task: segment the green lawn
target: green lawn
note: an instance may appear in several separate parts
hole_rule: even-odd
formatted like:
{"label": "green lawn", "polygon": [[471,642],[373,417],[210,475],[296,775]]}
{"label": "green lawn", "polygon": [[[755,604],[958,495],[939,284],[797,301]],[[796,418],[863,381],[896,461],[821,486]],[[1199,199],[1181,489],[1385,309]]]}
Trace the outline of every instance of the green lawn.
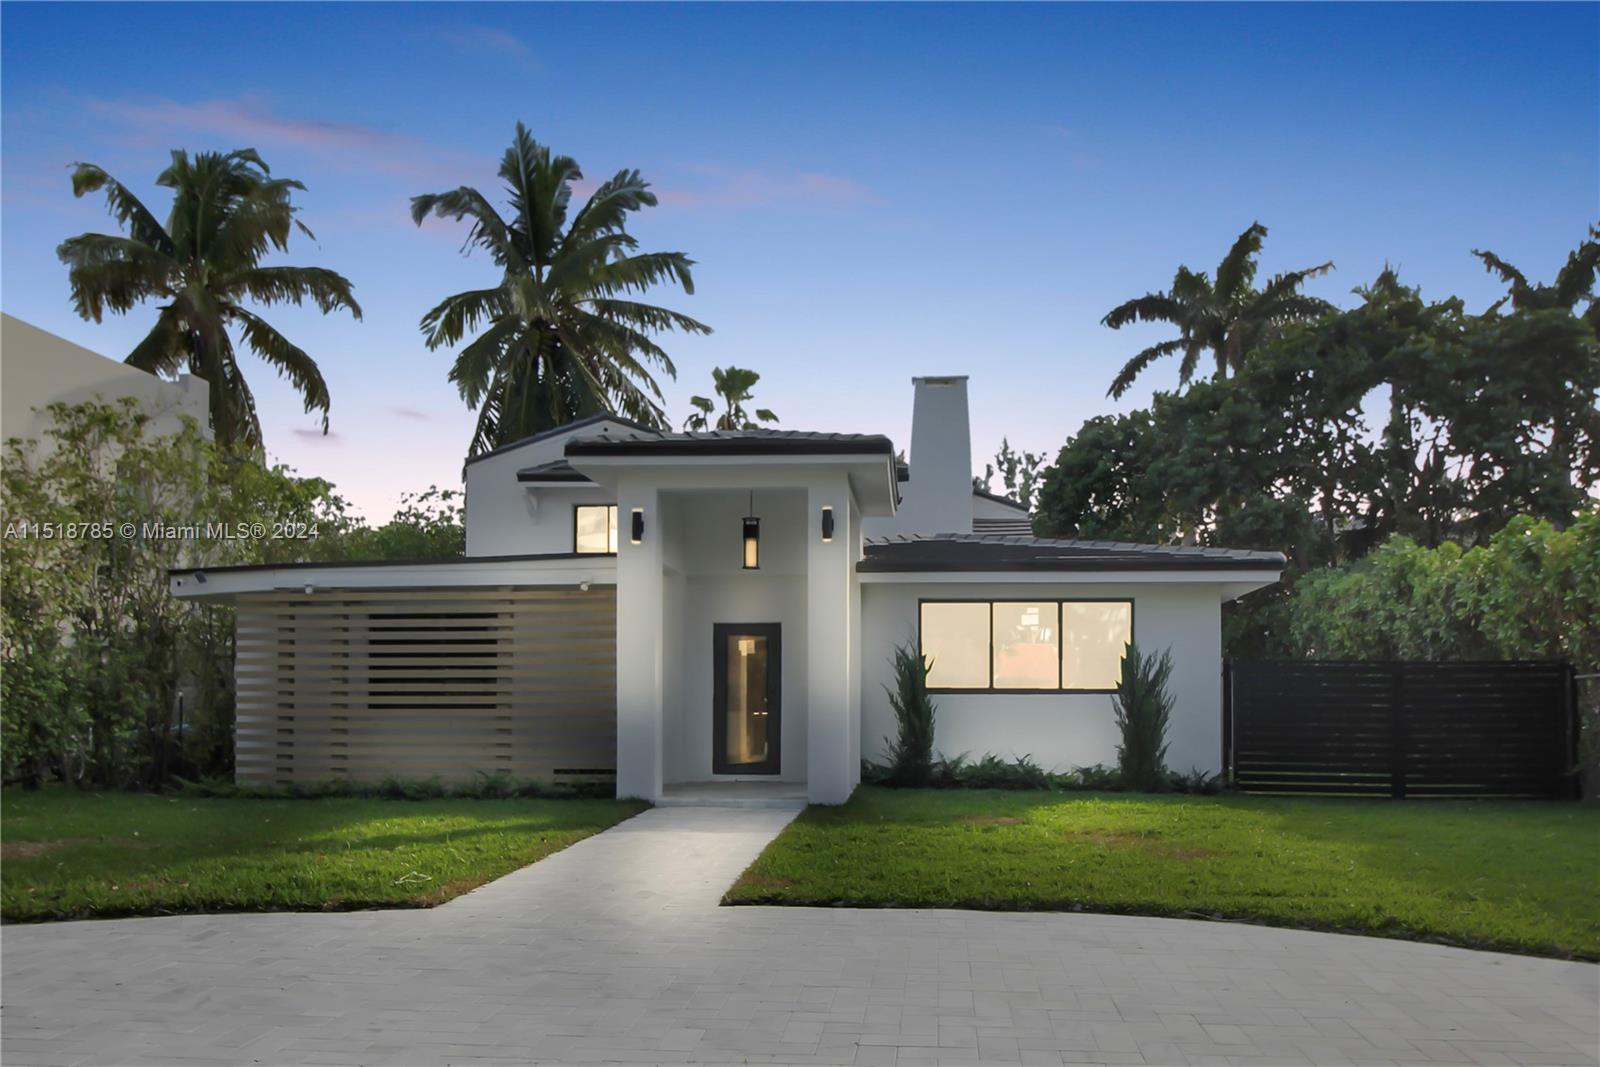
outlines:
{"label": "green lawn", "polygon": [[643,809],[640,803],[597,800],[556,800],[204,799],[52,789],[31,793],[7,788],[0,796],[0,917],[12,921],[223,911],[336,910],[370,907],[417,907],[438,904],[609,827]]}
{"label": "green lawn", "polygon": [[935,791],[864,788],[844,807],[811,807],[770,845],[725,896],[726,903],[1074,910],[1199,918],[1226,918],[1426,940],[1549,955],[1600,959],[1600,811],[1592,806],[1533,802],[1407,801]]}

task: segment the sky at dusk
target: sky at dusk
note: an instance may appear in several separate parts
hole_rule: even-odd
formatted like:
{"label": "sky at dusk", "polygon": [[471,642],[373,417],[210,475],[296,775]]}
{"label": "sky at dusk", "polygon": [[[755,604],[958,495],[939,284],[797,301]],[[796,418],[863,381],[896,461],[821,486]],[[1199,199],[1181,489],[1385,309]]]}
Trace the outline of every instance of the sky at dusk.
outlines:
{"label": "sky at dusk", "polygon": [[243,354],[270,453],[303,473],[327,477],[370,519],[387,518],[402,491],[456,485],[474,418],[445,377],[452,356],[424,348],[417,319],[444,295],[499,280],[487,255],[461,255],[462,231],[446,223],[411,224],[408,197],[471,183],[488,193],[517,119],[596,180],[637,166],[661,197],[630,226],[645,250],[681,250],[696,259],[694,296],[661,290],[655,297],[714,326],[709,338],[666,338],[680,374],[663,384],[676,422],[719,364],[759,370],[758,399],[792,429],[880,432],[908,441],[913,374],[969,374],[976,463],[1008,435],[1015,446],[1052,453],[1088,416],[1147,404],[1151,390],[1176,384],[1176,365],[1160,365],[1115,404],[1103,395],[1118,366],[1167,328],[1103,329],[1098,320],[1119,301],[1167,285],[1180,262],[1208,271],[1252,220],[1269,226],[1263,274],[1334,260],[1338,269],[1309,290],[1342,305],[1388,263],[1431,298],[1457,293],[1475,310],[1504,291],[1469,253],[1487,247],[1547,281],[1600,212],[1600,5],[980,6],[136,5],[4,3],[0,16],[0,305],[10,314],[119,360],[151,326],[152,308],[95,324],[76,317],[55,245],[80,231],[116,232],[101,198],[72,199],[67,168],[78,159],[104,165],[164,218],[168,202],[153,182],[172,149],[257,148],[277,174],[305,181],[300,216],[316,233],[273,261],[334,268],[352,280],[365,319],[278,307],[268,318],[319,361],[332,392],[330,435],[268,367]]}

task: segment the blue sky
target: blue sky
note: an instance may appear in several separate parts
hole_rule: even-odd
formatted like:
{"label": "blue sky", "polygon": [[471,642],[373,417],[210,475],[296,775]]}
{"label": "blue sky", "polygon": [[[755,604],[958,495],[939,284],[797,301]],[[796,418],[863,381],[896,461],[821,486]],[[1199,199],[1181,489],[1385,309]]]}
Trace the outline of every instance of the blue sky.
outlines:
{"label": "blue sky", "polygon": [[1252,220],[1269,226],[1264,273],[1334,260],[1338,269],[1311,290],[1341,304],[1389,263],[1431,297],[1457,292],[1476,308],[1501,292],[1468,252],[1489,247],[1546,280],[1600,214],[1600,5],[999,6],[75,5],[5,3],[0,9],[0,302],[7,312],[119,359],[148,328],[153,311],[95,324],[76,318],[54,248],[66,235],[115,228],[101,201],[70,197],[68,164],[99,162],[165,213],[154,179],[171,148],[257,148],[277,172],[306,182],[302,215],[319,240],[298,242],[281,261],[330,266],[353,280],[365,321],[281,308],[272,320],[319,360],[332,390],[330,437],[270,370],[246,357],[270,452],[303,472],[329,477],[369,517],[386,517],[403,490],[456,484],[472,418],[445,377],[451,356],[422,346],[416,320],[443,295],[496,281],[486,257],[459,255],[460,233],[443,224],[411,225],[407,198],[467,183],[493,189],[494,169],[518,119],[597,178],[638,166],[663,198],[633,226],[645,248],[682,250],[697,260],[695,296],[660,295],[716,328],[710,338],[668,339],[680,376],[664,385],[676,420],[716,366],[736,363],[762,372],[758,398],[792,428],[873,431],[908,439],[912,374],[969,373],[976,461],[1001,441],[1052,453],[1088,416],[1142,404],[1177,377],[1161,366],[1116,405],[1103,395],[1118,365],[1165,329],[1104,330],[1098,319],[1120,300],[1166,285],[1179,262],[1209,270]]}

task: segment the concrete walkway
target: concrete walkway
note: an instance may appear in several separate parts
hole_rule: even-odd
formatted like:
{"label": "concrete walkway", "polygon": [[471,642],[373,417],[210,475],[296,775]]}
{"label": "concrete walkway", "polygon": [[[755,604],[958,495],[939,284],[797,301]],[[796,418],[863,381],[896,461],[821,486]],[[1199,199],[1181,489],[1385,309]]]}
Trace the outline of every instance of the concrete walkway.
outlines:
{"label": "concrete walkway", "polygon": [[654,1062],[881,1064],[1063,1063],[1596,1064],[1600,968],[1391,941],[1228,924],[1084,915],[716,907],[721,892],[792,816],[788,810],[659,808],[433,911],[178,917],[6,927],[0,937],[5,1067],[86,1063],[419,1064]]}

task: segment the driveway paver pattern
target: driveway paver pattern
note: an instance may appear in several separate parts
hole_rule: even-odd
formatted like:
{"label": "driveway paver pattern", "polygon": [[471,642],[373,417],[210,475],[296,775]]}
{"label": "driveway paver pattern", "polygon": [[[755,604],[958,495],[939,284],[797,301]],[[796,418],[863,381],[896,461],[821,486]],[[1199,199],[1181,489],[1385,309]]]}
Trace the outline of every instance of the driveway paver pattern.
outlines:
{"label": "driveway paver pattern", "polygon": [[718,907],[718,897],[794,812],[683,807],[655,809],[432,911],[190,916],[6,927],[0,936],[1,1054],[7,1067],[94,1064],[514,1064],[518,1063],[1123,1064],[1592,1064],[1599,1063],[1600,967],[1396,941],[1208,922],[1075,914]]}

